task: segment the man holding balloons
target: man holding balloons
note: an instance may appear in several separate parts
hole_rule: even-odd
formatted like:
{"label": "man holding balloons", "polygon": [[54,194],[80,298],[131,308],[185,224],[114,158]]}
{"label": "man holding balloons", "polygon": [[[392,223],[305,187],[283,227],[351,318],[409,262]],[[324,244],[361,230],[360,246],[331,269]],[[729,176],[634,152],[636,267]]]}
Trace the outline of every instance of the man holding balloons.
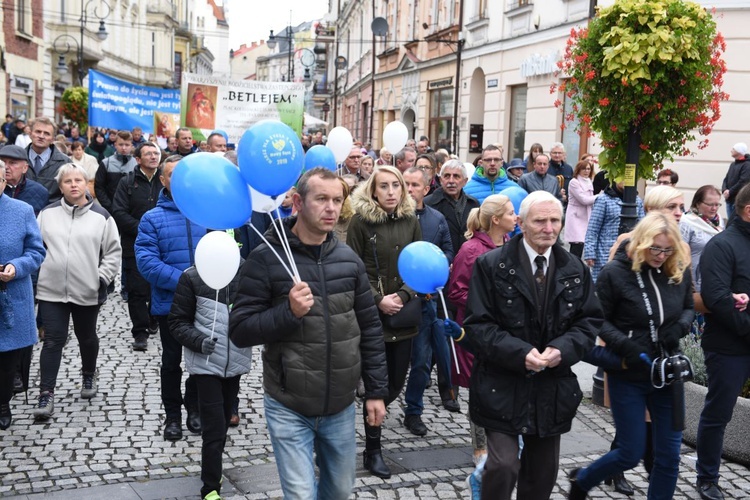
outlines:
{"label": "man holding balloons", "polygon": [[[553,194],[540,190],[529,194],[521,204],[519,216],[522,232],[501,247],[484,254],[477,259],[470,282],[465,322],[466,339],[475,354],[470,391],[471,418],[473,422],[486,429],[488,454],[482,478],[482,499],[509,500],[517,485],[518,498],[549,498],[557,479],[559,464],[560,436],[569,431],[582,396],[576,377],[571,369],[593,346],[594,340],[603,322],[603,315],[588,268],[582,261],[555,244],[562,226],[563,205]],[[519,435],[523,440],[523,455],[519,458]]]}
{"label": "man holding balloons", "polygon": [[[265,413],[283,492],[285,498],[307,498],[346,499],[351,495],[356,472],[355,389],[361,372],[365,387],[365,405],[369,426],[380,426],[385,416],[384,398],[388,395],[385,349],[380,321],[363,263],[351,249],[336,239],[332,232],[338,220],[344,198],[343,187],[334,171],[324,168],[312,168],[300,178],[293,200],[297,215],[278,222],[280,235],[273,228],[266,233],[267,242],[255,248],[240,272],[239,290],[230,317],[230,337],[239,348],[263,344],[263,376]],[[287,241],[298,273],[292,279],[277,255]],[[315,474],[315,464],[319,467],[319,480]],[[313,451],[317,452],[317,460],[313,460]]]}

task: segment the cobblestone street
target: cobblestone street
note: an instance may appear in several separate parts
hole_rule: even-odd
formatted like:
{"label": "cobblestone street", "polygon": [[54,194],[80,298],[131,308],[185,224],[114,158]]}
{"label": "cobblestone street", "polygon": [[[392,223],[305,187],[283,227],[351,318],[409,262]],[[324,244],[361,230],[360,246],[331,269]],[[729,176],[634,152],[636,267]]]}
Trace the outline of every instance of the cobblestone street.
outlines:
{"label": "cobblestone street", "polygon": [[[124,499],[199,498],[200,438],[184,429],[185,438],[175,444],[162,439],[163,416],[159,388],[160,345],[157,338],[149,340],[148,352],[132,353],[127,310],[119,295],[113,293],[100,314],[99,395],[90,401],[80,399],[80,359],[75,338],[71,333],[58,380],[54,416],[48,423],[34,423],[30,413],[36,394],[40,345],[35,346],[28,405],[22,393],[12,400],[13,424],[8,431],[0,431],[0,496],[19,498],[91,498]],[[412,436],[402,425],[403,414],[397,404],[391,405],[383,436],[385,456],[393,471],[392,479],[384,481],[362,471],[360,459],[354,498],[469,498],[465,477],[472,471],[469,427],[465,414],[447,412],[442,408],[435,384],[428,390],[424,420],[431,431],[423,438]],[[263,414],[260,354],[254,350],[254,370],[242,379],[240,408],[242,420],[239,427],[230,429],[224,462],[225,480],[221,495],[225,498],[281,498],[281,492]],[[579,410],[573,431],[564,437],[558,483],[552,498],[565,499],[567,488],[566,472],[589,462],[608,450],[614,429],[609,412],[586,401]],[[750,474],[745,466],[728,463],[723,464],[721,485],[728,498],[750,498]],[[695,450],[684,445],[676,498],[699,498],[695,488]],[[639,467],[625,475],[638,490],[635,498],[644,498],[648,486],[644,469]],[[592,491],[591,498],[626,498],[603,486]],[[363,431],[358,419],[358,451],[363,449]],[[462,400],[462,410],[466,410],[467,400]]]}

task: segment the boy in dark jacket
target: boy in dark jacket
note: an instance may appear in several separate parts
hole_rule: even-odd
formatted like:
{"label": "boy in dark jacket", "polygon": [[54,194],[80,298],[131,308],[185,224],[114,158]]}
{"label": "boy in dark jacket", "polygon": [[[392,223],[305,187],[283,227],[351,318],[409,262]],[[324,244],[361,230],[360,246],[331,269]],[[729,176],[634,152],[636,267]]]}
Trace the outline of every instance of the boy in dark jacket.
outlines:
{"label": "boy in dark jacket", "polygon": [[219,500],[222,474],[222,457],[234,404],[238,394],[241,375],[248,372],[251,367],[251,348],[239,348],[229,339],[228,330],[229,313],[237,290],[238,275],[224,288],[218,291],[209,287],[201,278],[196,267],[190,267],[180,276],[169,315],[170,333],[183,346],[186,369],[196,381],[202,432],[201,497],[207,500]]}

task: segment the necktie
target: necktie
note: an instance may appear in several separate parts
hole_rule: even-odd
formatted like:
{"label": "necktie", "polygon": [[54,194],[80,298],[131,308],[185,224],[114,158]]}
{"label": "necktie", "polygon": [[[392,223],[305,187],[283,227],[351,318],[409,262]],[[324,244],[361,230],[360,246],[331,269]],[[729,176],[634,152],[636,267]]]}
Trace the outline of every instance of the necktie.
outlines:
{"label": "necktie", "polygon": [[538,255],[535,259],[535,263],[537,267],[534,276],[540,307],[544,304],[545,291],[545,284],[546,280],[545,275],[545,271],[544,267],[546,262],[546,258],[542,255]]}
{"label": "necktie", "polygon": [[34,169],[37,174],[40,172],[43,166],[42,162],[41,157],[37,155],[34,162]]}

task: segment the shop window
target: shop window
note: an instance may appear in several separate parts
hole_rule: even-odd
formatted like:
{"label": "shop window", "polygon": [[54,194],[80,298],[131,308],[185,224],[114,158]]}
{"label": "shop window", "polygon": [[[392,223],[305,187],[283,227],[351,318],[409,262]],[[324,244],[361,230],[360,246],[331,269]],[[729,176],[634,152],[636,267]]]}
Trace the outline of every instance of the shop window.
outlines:
{"label": "shop window", "polygon": [[[564,98],[563,108],[564,106],[563,117],[565,127],[562,132],[561,142],[565,145],[566,159],[567,163],[574,166],[580,157],[581,143],[581,136],[576,130],[579,125],[578,116],[573,112],[571,99],[567,95],[563,94]],[[573,116],[575,120],[571,121],[565,120],[565,116]]]}
{"label": "shop window", "polygon": [[511,87],[511,103],[510,110],[509,137],[511,146],[510,150],[512,154],[507,158],[525,158],[525,152],[524,147],[525,143],[526,125],[527,97],[528,89],[526,85],[520,85]]}
{"label": "shop window", "polygon": [[430,139],[439,148],[445,148],[452,153],[451,139],[453,124],[453,105],[454,89],[451,87],[431,91],[430,120],[430,131],[429,135]]}

